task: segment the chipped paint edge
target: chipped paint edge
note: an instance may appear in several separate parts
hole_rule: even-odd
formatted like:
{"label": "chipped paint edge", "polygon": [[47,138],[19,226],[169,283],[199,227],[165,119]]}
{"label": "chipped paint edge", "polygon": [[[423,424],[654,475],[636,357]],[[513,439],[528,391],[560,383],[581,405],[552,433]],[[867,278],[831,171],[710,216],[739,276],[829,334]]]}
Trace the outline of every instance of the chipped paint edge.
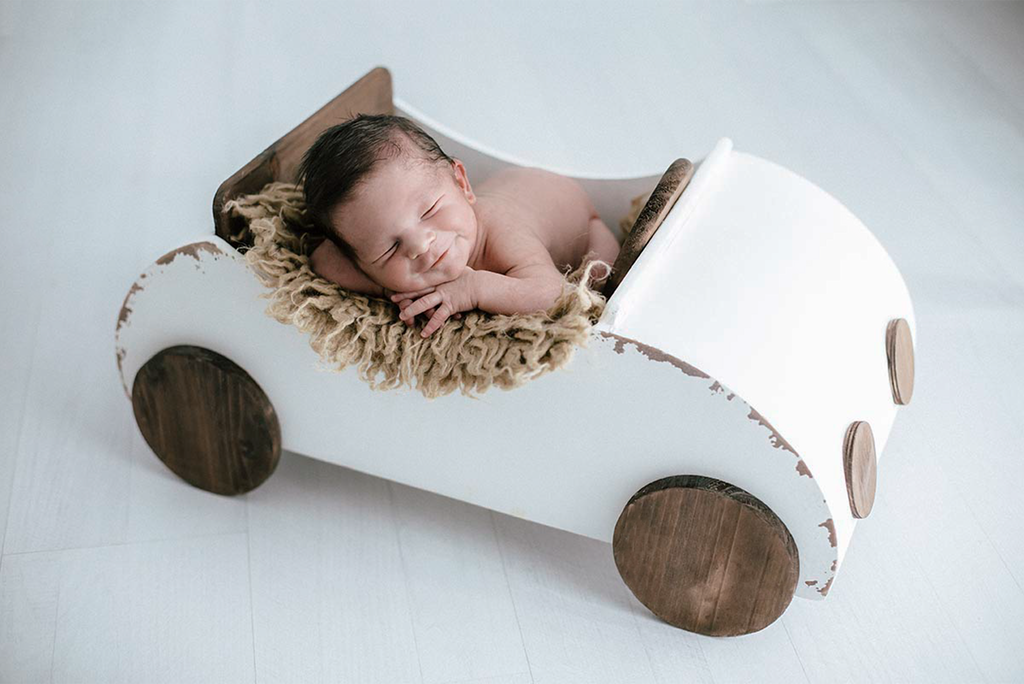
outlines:
{"label": "chipped paint edge", "polygon": [[[729,391],[724,385],[696,367],[655,347],[624,336],[619,334],[601,330],[597,332],[603,336],[614,339],[615,343],[614,350],[617,354],[622,354],[626,343],[634,345],[641,354],[654,361],[668,363],[676,367],[689,376],[712,380],[709,389],[714,393],[727,393],[726,400],[731,401],[737,396],[735,392]],[[814,479],[810,469],[796,451],[767,420],[747,402],[741,398],[740,400],[751,408],[747,418],[769,429],[769,441],[773,448],[789,451],[797,458],[796,470],[799,476],[805,476]]]}
{"label": "chipped paint edge", "polygon": [[[614,351],[618,354],[623,354],[626,343],[634,345],[639,352],[653,361],[667,363],[676,367],[688,376],[711,380],[709,388],[714,394],[727,393],[726,400],[731,401],[737,396],[735,392],[730,391],[721,383],[700,369],[658,348],[619,334],[602,330],[597,330],[601,336],[614,340]],[[747,418],[768,429],[769,433],[768,439],[772,447],[790,452],[798,459],[795,468],[798,475],[814,479],[809,467],[796,451],[769,422],[752,406],[741,397],[740,400],[750,408]],[[826,583],[820,588],[815,589],[822,597],[826,597],[834,580],[838,561],[838,556],[832,560]],[[832,517],[817,526],[827,529],[829,544],[833,549],[837,549],[837,535]],[[819,580],[809,580],[804,583],[813,587]],[[827,499],[822,499],[827,508]]]}
{"label": "chipped paint edge", "polygon": [[144,290],[146,286],[142,282],[160,267],[165,267],[171,264],[179,256],[184,255],[201,262],[201,252],[208,252],[216,257],[224,255],[224,251],[214,242],[206,240],[190,243],[171,250],[159,258],[133,282],[124,299],[118,315],[115,331],[115,355],[121,384],[127,398],[131,400],[131,393],[125,381],[123,369],[123,362],[127,352],[120,343],[120,335],[122,330],[129,322],[133,309],[133,300],[138,293]]}

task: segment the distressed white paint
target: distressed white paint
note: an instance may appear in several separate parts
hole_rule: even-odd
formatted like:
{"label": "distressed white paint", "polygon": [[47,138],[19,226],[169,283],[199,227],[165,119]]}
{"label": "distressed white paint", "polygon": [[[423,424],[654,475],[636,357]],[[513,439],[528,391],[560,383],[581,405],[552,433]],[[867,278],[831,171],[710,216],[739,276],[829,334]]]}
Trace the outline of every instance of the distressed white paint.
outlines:
{"label": "distressed white paint", "polygon": [[803,178],[771,162],[733,150],[731,141],[723,138],[696,172],[692,182],[627,277],[629,286],[615,308],[615,326],[704,370],[746,399],[779,430],[807,464],[833,509],[841,562],[856,523],[849,510],[841,453],[846,427],[855,420],[867,420],[872,428],[879,457],[899,408],[892,400],[884,340],[887,324],[892,318],[906,318],[916,345],[916,325],[909,292],[895,264],[872,233],[835,198]]}
{"label": "distressed white paint", "polygon": [[[478,400],[457,393],[429,401],[415,390],[371,391],[352,367],[339,374],[327,371],[299,332],[266,316],[257,298],[266,292],[239,254],[216,235],[159,259],[126,297],[126,322],[118,327],[117,342],[126,394],[142,364],[163,348],[186,343],[213,349],[242,365],[266,391],[279,415],[285,449],[597,539],[610,542],[616,518],[632,493],[653,480],[677,474],[700,474],[729,482],[759,497],[788,525],[800,551],[799,597],[823,598],[853,533],[842,468],[841,443],[846,424],[855,419],[869,419],[881,448],[896,412],[889,395],[883,331],[890,317],[913,318],[905,285],[882,247],[844,207],[813,184],[776,165],[732,150],[731,140],[723,139],[697,170],[692,182],[609,302],[606,311],[570,364],[513,391],[492,390]],[[424,122],[457,157],[484,176],[512,161],[498,159]],[[626,204],[638,181],[655,182],[652,177],[631,180],[601,199],[605,207]],[[475,431],[449,431],[449,424],[476,426]],[[616,420],[598,419],[611,411]]]}

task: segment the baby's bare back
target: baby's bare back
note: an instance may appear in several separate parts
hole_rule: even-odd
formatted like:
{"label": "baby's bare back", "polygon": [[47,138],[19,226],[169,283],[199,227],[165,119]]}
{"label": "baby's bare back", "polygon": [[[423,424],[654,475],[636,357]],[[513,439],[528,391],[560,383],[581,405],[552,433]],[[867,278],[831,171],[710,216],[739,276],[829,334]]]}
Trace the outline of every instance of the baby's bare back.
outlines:
{"label": "baby's bare back", "polygon": [[[597,216],[593,203],[583,188],[573,179],[538,168],[509,167],[493,175],[474,188],[481,208],[486,214],[495,248],[521,243],[524,234],[535,236],[547,250],[559,271],[578,266],[587,250],[590,231],[590,219]],[[494,265],[507,264],[508,255],[492,255]]]}

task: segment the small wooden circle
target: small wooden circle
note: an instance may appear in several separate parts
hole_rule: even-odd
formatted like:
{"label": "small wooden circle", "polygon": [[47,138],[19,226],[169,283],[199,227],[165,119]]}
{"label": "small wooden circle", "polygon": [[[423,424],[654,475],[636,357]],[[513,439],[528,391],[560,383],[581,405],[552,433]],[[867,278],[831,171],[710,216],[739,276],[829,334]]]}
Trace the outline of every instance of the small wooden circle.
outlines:
{"label": "small wooden circle", "polygon": [[856,518],[865,518],[870,514],[875,497],[876,485],[876,455],[873,434],[869,424],[864,421],[855,421],[849,425],[844,437],[843,450],[843,462],[848,496],[852,514]]}
{"label": "small wooden circle", "polygon": [[273,406],[259,385],[238,365],[218,353],[197,346],[181,345],[162,350],[146,362],[136,375],[132,391],[132,401],[136,421],[147,443],[167,467],[188,483],[212,493],[232,495],[248,492],[263,483],[276,468],[281,452],[280,426]]}
{"label": "small wooden circle", "polygon": [[886,348],[891,388],[894,402],[901,405],[909,404],[914,389],[914,354],[912,337],[909,325],[905,319],[900,318],[891,320],[887,326],[886,333]]}
{"label": "small wooden circle", "polygon": [[642,488],[626,504],[616,524],[613,537],[613,556],[622,579],[639,601],[665,622],[689,631],[714,636],[730,636],[757,632],[773,622],[786,610],[796,590],[799,574],[799,554],[790,532],[768,506],[744,490],[719,480],[693,475],[663,478]]}

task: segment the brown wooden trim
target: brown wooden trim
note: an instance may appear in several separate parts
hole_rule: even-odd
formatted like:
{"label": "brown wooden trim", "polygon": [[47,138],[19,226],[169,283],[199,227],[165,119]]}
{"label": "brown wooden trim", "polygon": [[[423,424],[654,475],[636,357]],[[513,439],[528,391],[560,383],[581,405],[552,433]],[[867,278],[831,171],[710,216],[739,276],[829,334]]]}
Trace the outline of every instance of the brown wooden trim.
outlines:
{"label": "brown wooden trim", "polygon": [[614,264],[610,275],[602,289],[602,294],[610,298],[613,293],[669,213],[693,176],[694,170],[693,164],[688,159],[680,158],[674,161],[664,173],[625,239]]}
{"label": "brown wooden trim", "polygon": [[213,202],[213,215],[216,234],[237,248],[240,244],[231,238],[231,234],[239,234],[245,226],[244,221],[227,216],[222,210],[226,202],[241,195],[255,193],[268,183],[275,181],[294,183],[297,169],[303,154],[325,129],[361,114],[394,114],[392,78],[390,73],[384,66],[377,66],[356,82],[275,142],[222,183],[215,194]]}
{"label": "brown wooden trim", "polygon": [[189,345],[178,345],[160,351],[145,363],[136,375],[132,390],[132,404],[138,426],[147,443],[168,468],[188,483],[210,492],[228,495],[245,493],[259,486],[274,472],[281,454],[281,434],[276,412],[263,390],[243,369],[229,359],[211,350]]}
{"label": "brown wooden trim", "polygon": [[717,637],[753,633],[772,623],[786,610],[796,590],[799,574],[799,553],[790,532],[769,507],[748,492],[723,481],[696,475],[680,475],[657,480],[640,489],[626,504],[616,524],[613,537],[613,556],[622,579],[640,602],[667,623],[694,632]]}

